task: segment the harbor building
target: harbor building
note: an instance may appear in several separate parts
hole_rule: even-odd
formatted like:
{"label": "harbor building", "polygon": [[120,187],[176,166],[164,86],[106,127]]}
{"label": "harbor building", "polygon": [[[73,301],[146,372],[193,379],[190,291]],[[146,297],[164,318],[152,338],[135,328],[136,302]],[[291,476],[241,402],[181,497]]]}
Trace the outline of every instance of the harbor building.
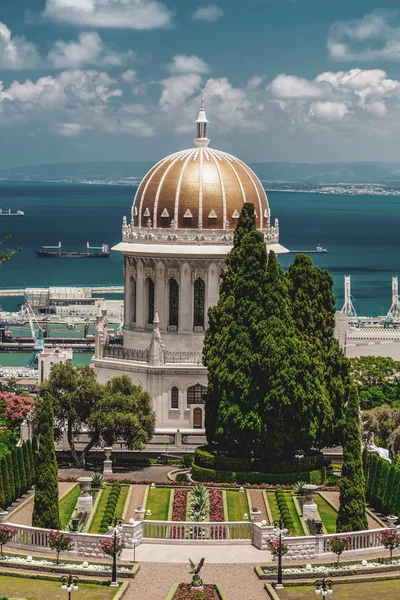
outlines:
{"label": "harbor building", "polygon": [[112,249],[124,255],[124,318],[122,342],[117,344],[107,336],[107,312],[104,302],[98,309],[96,325],[96,349],[93,361],[100,382],[105,383],[112,377],[126,374],[151,394],[156,415],[156,432],[152,444],[158,446],[169,444],[177,448],[192,447],[204,441],[204,396],[207,386],[207,372],[202,363],[202,350],[208,309],[218,301],[221,272],[224,268],[226,256],[232,247],[234,230],[244,203],[249,202],[255,205],[257,229],[264,234],[266,247],[278,253],[289,252],[279,242],[279,224],[277,218],[272,225],[269,203],[263,186],[253,171],[242,161],[227,153],[209,147],[208,120],[202,103],[196,123],[196,135],[193,148],[177,152],[161,160],[145,175],[136,193],[129,221],[124,216],[122,227],[122,241]]}
{"label": "harbor building", "polygon": [[41,352],[38,357],[38,384],[42,383],[45,379],[49,379],[51,369],[54,364],[66,363],[68,361],[72,362],[73,356],[73,352],[71,348],[53,348],[49,349],[47,348]]}

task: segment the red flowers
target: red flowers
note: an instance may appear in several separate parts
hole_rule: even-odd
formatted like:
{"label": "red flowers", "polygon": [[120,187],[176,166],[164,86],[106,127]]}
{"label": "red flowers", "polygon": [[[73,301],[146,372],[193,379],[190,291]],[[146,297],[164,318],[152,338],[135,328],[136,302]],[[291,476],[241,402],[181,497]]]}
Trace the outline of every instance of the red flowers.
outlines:
{"label": "red flowers", "polygon": [[222,495],[222,491],[218,489],[209,489],[209,509],[210,521],[215,522],[219,522],[224,521],[224,511]]}
{"label": "red flowers", "polygon": [[189,490],[185,489],[174,490],[173,506],[172,517],[172,521],[186,521],[187,501],[188,491]]}
{"label": "red flowers", "polygon": [[5,525],[0,525],[0,554],[2,559],[4,558],[3,551],[3,545],[10,541],[17,532],[17,530]]}
{"label": "red flowers", "polygon": [[[108,556],[112,556],[114,552],[114,539],[112,538],[113,539],[107,538],[109,539],[104,539],[100,540],[99,544],[104,554]],[[115,541],[115,547],[116,553],[118,556],[121,554],[123,547],[121,540],[117,537]]]}
{"label": "red flowers", "polygon": [[59,555],[61,551],[70,551],[71,547],[72,538],[68,535],[58,530],[56,531],[51,531],[47,534],[49,547],[53,550],[56,550],[57,554],[57,564],[59,564]]}
{"label": "red flowers", "polygon": [[379,538],[380,538],[380,542],[384,547],[384,548],[389,550],[390,554],[390,561],[392,560],[392,556],[393,550],[400,546],[400,535],[396,529],[386,529],[380,533]]}
{"label": "red flowers", "polygon": [[17,421],[22,421],[31,411],[33,407],[34,399],[29,396],[26,397],[12,394],[8,392],[0,392],[0,407],[3,407],[4,413],[12,422]]}
{"label": "red flowers", "polygon": [[[268,549],[271,553],[274,556],[278,556],[279,552],[279,545],[280,547],[279,539],[269,539],[266,544]],[[288,553],[288,545],[284,543],[281,543],[281,554],[282,556]]]}
{"label": "red flowers", "polygon": [[204,588],[199,594],[199,590],[193,589],[192,588],[191,584],[181,583],[178,589],[173,598],[173,600],[193,600],[199,598],[202,600],[214,600],[220,596],[216,596],[215,585],[204,585]]}

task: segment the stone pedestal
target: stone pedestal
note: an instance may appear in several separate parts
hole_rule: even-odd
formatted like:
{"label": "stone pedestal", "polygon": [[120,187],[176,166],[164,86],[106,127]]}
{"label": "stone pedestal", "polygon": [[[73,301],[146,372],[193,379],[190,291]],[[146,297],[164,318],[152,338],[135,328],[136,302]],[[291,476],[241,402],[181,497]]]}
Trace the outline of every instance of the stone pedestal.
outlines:
{"label": "stone pedestal", "polygon": [[1,511],[0,514],[0,524],[6,522],[7,522],[8,511]]}
{"label": "stone pedestal", "polygon": [[113,474],[112,464],[112,460],[110,458],[112,450],[112,448],[111,447],[107,447],[105,448],[104,448],[106,459],[104,460],[103,467],[103,474],[105,475],[109,475]]}
{"label": "stone pedestal", "polygon": [[395,529],[396,527],[396,523],[398,519],[398,517],[394,515],[391,515],[387,517],[388,527],[392,529]]}
{"label": "stone pedestal", "polygon": [[306,523],[308,519],[313,520],[318,520],[318,515],[317,506],[314,501],[314,499],[318,486],[311,484],[305,484],[304,487],[305,497],[303,507],[303,517]]}
{"label": "stone pedestal", "polygon": [[91,488],[91,481],[92,481],[90,477],[82,477],[78,479],[81,489],[81,494],[78,500],[77,505],[77,509],[78,513],[85,513],[89,514],[91,512],[93,505],[93,499],[90,492]]}

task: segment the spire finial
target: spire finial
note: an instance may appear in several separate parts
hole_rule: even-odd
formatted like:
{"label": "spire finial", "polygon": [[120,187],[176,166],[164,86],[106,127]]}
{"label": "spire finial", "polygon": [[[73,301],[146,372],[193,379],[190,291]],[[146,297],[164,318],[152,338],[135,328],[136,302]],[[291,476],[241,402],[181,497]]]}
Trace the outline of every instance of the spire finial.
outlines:
{"label": "spire finial", "polygon": [[196,147],[207,147],[210,141],[207,136],[208,125],[208,121],[206,117],[204,106],[204,99],[202,96],[200,108],[197,119],[196,124],[196,128],[197,136],[194,141]]}

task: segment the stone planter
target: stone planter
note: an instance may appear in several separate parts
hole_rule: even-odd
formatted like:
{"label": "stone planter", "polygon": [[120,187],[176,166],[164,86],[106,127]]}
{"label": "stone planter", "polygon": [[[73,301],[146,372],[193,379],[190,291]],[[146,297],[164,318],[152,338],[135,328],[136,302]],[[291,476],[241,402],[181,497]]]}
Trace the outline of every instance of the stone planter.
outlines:
{"label": "stone planter", "polygon": [[113,474],[112,464],[112,460],[110,459],[112,451],[112,447],[105,447],[104,450],[106,458],[105,459],[103,463],[103,474],[105,475],[109,475]]}
{"label": "stone planter", "polygon": [[93,499],[91,493],[91,485],[92,481],[90,477],[81,477],[77,480],[81,488],[81,494],[78,499],[77,508],[78,513],[85,513],[89,514],[91,512],[93,505]]}

